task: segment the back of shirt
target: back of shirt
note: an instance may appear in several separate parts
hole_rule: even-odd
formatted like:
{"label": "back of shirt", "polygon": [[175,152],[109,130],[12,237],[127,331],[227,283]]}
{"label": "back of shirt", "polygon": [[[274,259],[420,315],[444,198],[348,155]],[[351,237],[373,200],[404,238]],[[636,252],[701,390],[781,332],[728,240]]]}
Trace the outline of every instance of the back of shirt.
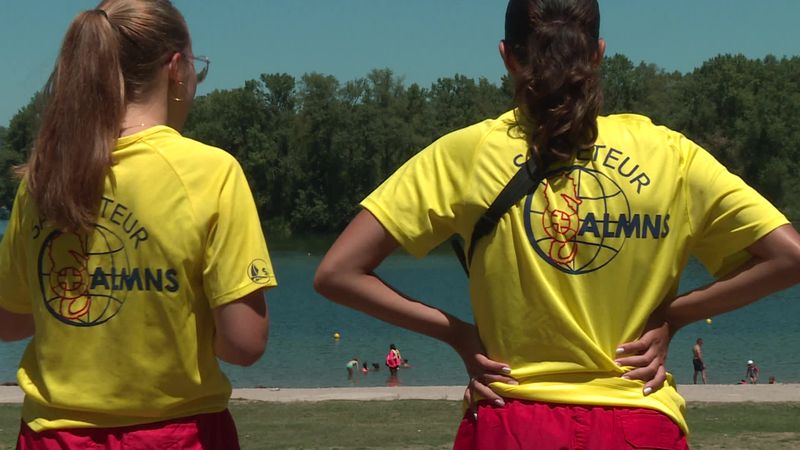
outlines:
{"label": "back of shirt", "polygon": [[[787,220],[770,204],[706,152],[680,134],[654,125],[643,116],[624,115],[598,118],[599,135],[595,145],[565,163],[548,167],[545,181],[504,215],[494,232],[477,242],[469,278],[473,313],[489,358],[509,363],[520,386],[495,383],[492,388],[507,397],[562,403],[644,407],[665,411],[685,428],[681,412],[683,402],[671,388],[643,398],[640,383],[619,378],[625,372],[614,363],[616,346],[639,337],[648,318],[662,301],[675,296],[681,272],[693,253],[714,273],[722,273],[744,262],[748,246]],[[447,135],[411,159],[362,203],[407,250],[420,257],[456,232],[468,242],[475,223],[528,156],[527,143],[517,127],[513,111]]]}
{"label": "back of shirt", "polygon": [[97,223],[90,235],[57,231],[42,220],[24,185],[20,188],[6,235],[0,247],[0,306],[14,312],[33,312],[36,332],[23,357],[18,377],[26,396],[22,417],[32,429],[124,426],[223,410],[227,405],[231,385],[221,371],[213,351],[214,324],[211,310],[256,290],[276,284],[254,201],[240,166],[228,153],[182,137],[169,127],[156,127],[120,139],[113,155],[115,162],[101,199]]}

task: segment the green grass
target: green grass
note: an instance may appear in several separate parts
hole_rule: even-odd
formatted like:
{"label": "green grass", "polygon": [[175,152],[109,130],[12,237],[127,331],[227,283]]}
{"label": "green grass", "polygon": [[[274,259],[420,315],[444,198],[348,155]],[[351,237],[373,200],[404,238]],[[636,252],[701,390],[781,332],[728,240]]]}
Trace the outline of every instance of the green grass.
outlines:
{"label": "green grass", "polygon": [[[460,402],[409,400],[391,401],[331,401],[315,403],[279,403],[236,401],[231,403],[231,410],[236,420],[243,449],[356,449],[360,448],[393,449],[451,449],[460,414]],[[692,449],[800,449],[800,403],[690,403],[687,414],[693,432],[690,441]],[[0,450],[13,449],[18,428],[20,405],[0,405]]]}
{"label": "green grass", "polygon": [[16,437],[19,430],[21,409],[21,405],[17,404],[0,404],[0,449],[4,450],[9,449],[15,449]]}
{"label": "green grass", "polygon": [[688,404],[687,417],[692,433],[690,442],[693,448],[706,449],[800,449],[800,403],[695,403]]}
{"label": "green grass", "polygon": [[460,402],[407,400],[403,401],[331,401],[316,403],[279,403],[237,402],[232,404],[231,409],[236,421],[242,447],[246,449],[276,449],[299,448],[327,449],[342,448],[376,448],[385,449],[398,448],[419,449],[438,448],[447,449],[452,448],[453,438],[460,419]]}

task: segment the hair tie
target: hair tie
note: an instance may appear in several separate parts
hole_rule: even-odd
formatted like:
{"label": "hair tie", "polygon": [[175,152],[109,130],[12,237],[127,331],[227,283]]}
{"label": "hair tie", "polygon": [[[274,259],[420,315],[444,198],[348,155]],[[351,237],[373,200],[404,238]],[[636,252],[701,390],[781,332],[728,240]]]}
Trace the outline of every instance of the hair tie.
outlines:
{"label": "hair tie", "polygon": [[107,20],[109,20],[109,18],[106,11],[102,9],[99,8],[94,10],[93,11],[102,15]]}

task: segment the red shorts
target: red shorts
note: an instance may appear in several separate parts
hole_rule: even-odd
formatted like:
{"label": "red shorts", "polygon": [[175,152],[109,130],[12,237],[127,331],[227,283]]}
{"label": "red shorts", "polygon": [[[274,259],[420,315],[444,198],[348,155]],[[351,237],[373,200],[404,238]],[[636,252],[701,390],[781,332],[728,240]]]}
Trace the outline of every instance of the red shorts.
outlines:
{"label": "red shorts", "polygon": [[217,413],[204,414],[165,421],[124,427],[108,428],[80,428],[42,431],[37,433],[32,430],[23,422],[20,429],[17,445],[18,450],[82,449],[131,450],[178,450],[239,449],[238,436],[233,419],[227,409]]}
{"label": "red shorts", "polygon": [[470,412],[463,419],[456,436],[454,450],[481,449],[579,449],[584,450],[599,449],[688,449],[686,438],[678,426],[667,416],[654,410],[634,408],[566,405],[506,399],[506,406],[500,408],[483,403],[479,404],[477,421]]}

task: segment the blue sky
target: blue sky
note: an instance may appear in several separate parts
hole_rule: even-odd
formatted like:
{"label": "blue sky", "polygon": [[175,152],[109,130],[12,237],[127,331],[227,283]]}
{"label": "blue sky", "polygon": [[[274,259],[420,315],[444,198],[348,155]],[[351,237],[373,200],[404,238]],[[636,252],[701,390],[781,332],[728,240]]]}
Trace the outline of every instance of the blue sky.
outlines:
{"label": "blue sky", "polygon": [[[498,81],[503,71],[495,46],[503,34],[504,0],[173,0],[186,17],[193,36],[195,53],[211,57],[211,72],[198,93],[239,86],[262,73],[284,72],[297,76],[313,71],[334,75],[341,81],[362,77],[372,69],[388,67],[407,81],[427,86],[440,77],[448,77],[456,73]],[[705,60],[721,53],[742,53],[751,58],[768,55],[789,56],[800,55],[800,0],[600,0],[602,19],[601,35],[608,41],[608,54],[623,53],[635,61],[652,62],[668,70],[690,71]],[[97,2],[82,0],[1,0],[0,5],[0,123],[3,127],[43,84],[51,70],[64,32],[77,11],[94,7]]]}

